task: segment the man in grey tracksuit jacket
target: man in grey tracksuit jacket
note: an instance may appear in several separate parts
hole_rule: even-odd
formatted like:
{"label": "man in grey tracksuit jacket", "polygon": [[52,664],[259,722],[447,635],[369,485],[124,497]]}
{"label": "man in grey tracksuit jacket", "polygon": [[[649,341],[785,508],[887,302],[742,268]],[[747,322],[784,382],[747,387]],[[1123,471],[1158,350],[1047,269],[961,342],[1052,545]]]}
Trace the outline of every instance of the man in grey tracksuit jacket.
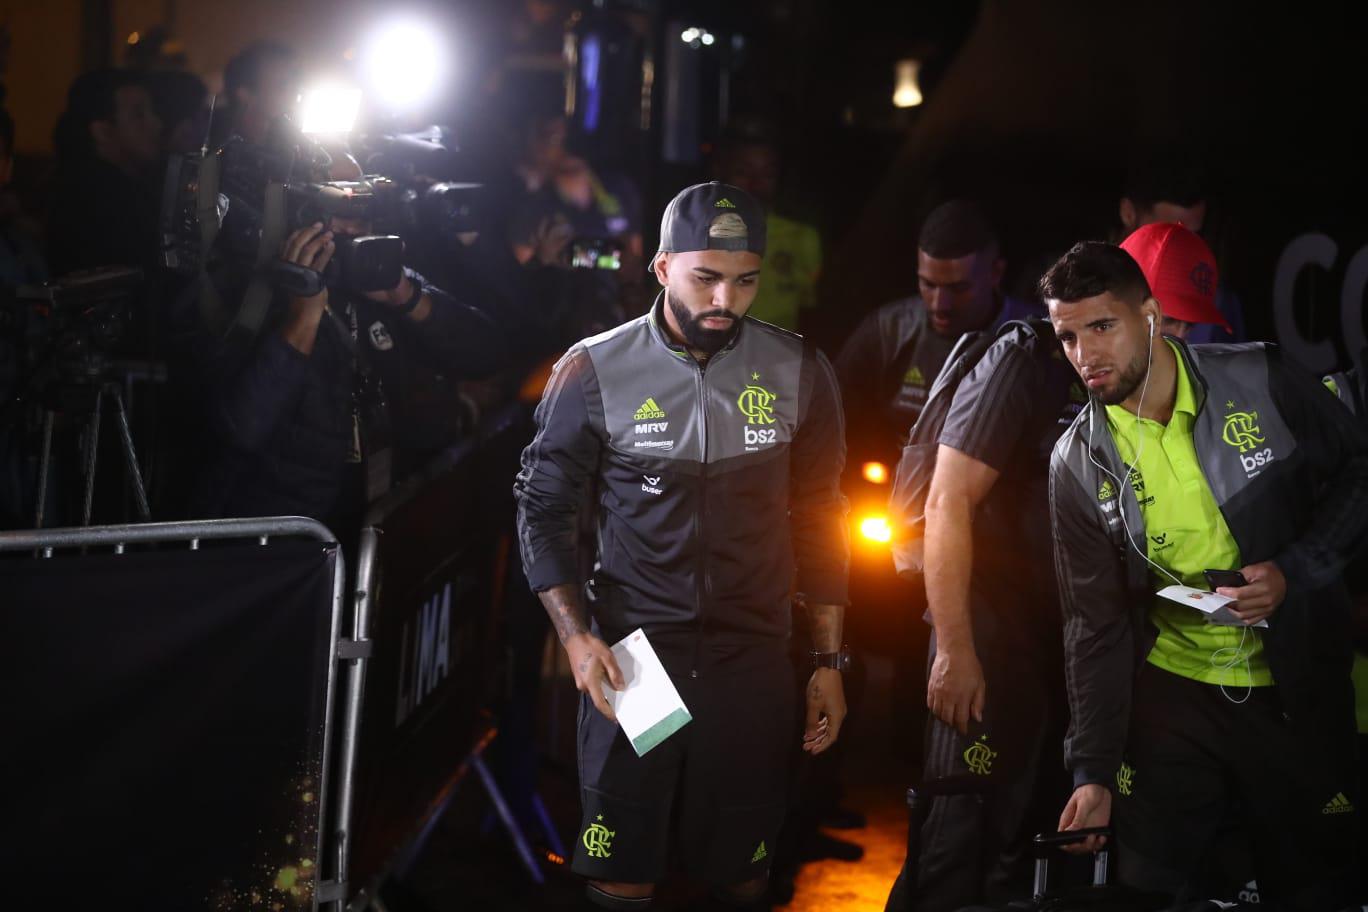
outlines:
{"label": "man in grey tracksuit jacket", "polygon": [[[807,690],[805,749],[818,754],[835,742],[844,714],[841,625],[847,590],[846,503],[838,485],[844,460],[844,425],[835,375],[824,356],[799,336],[744,316],[755,293],[764,247],[764,210],[739,189],[716,183],[687,188],[666,209],[654,272],[665,290],[647,315],[574,345],[557,366],[536,412],[538,434],[525,451],[516,486],[520,545],[527,578],[553,619],[582,694],[578,741],[583,820],[572,867],[589,879],[589,902],[608,909],[643,909],[676,854],[731,907],[760,907],[784,809],[787,767],[795,742],[795,703],[787,652],[792,600],[804,601],[811,617],[814,669]],[[626,679],[609,645],[640,628],[649,640],[685,704],[690,722],[628,737],[617,724],[602,685],[620,690]],[[579,558],[580,515],[593,502],[597,560],[584,597]]]}
{"label": "man in grey tracksuit jacket", "polygon": [[[1265,899],[1290,909],[1339,909],[1355,899],[1356,779],[1348,599],[1341,572],[1368,532],[1368,438],[1330,394],[1271,345],[1189,346],[1158,335],[1159,307],[1133,260],[1111,245],[1079,244],[1040,283],[1063,347],[1093,392],[1093,399],[1057,445],[1051,463],[1050,497],[1065,634],[1066,677],[1072,718],[1064,754],[1077,788],[1060,823],[1066,830],[1115,821],[1123,881],[1176,893],[1203,889],[1216,855],[1219,827],[1238,818],[1253,835],[1254,861]],[[1155,659],[1157,590],[1168,585],[1154,547],[1166,530],[1145,527],[1155,488],[1123,458],[1114,436],[1123,395],[1107,384],[1136,364],[1149,385],[1165,366],[1170,410],[1173,406],[1175,372],[1181,372],[1196,406],[1189,419],[1191,450],[1247,573],[1270,561],[1285,579],[1285,597],[1271,609],[1260,638],[1273,686],[1219,687],[1165,671]],[[1184,534],[1226,534],[1214,527]]]}

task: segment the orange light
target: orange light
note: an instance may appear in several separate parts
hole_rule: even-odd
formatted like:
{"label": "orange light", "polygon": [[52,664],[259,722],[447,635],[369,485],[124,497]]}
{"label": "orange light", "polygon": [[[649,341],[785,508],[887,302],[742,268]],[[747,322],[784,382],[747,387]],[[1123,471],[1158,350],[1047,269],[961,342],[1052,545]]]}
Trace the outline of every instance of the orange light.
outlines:
{"label": "orange light", "polygon": [[872,542],[887,543],[891,541],[892,535],[891,527],[886,517],[881,515],[871,515],[862,519],[859,526],[861,535]]}
{"label": "orange light", "polygon": [[871,461],[863,464],[862,473],[865,480],[873,484],[887,484],[889,477],[887,466],[881,462]]}
{"label": "orange light", "polygon": [[131,46],[139,43],[141,39],[139,32],[135,31],[128,35],[127,40],[127,44]]}

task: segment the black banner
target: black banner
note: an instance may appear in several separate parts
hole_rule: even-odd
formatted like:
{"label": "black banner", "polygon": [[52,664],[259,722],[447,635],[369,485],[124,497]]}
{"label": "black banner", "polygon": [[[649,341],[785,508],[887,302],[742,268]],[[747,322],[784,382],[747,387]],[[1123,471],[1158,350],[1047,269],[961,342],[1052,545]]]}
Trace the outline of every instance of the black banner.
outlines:
{"label": "black banner", "polygon": [[7,895],[33,896],[44,908],[105,907],[179,910],[308,909],[317,875],[321,768],[335,546],[284,541],[154,552],[0,559],[0,614],[4,619],[3,774],[0,778],[0,859]]}
{"label": "black banner", "polygon": [[507,422],[477,444],[473,442],[427,477],[419,492],[391,508],[380,524],[380,583],[371,633],[375,651],[368,668],[361,739],[351,875],[354,886],[363,886],[378,875],[417,832],[483,730],[479,709],[488,705],[494,668],[491,642],[505,561],[511,558],[512,481],[526,427]]}

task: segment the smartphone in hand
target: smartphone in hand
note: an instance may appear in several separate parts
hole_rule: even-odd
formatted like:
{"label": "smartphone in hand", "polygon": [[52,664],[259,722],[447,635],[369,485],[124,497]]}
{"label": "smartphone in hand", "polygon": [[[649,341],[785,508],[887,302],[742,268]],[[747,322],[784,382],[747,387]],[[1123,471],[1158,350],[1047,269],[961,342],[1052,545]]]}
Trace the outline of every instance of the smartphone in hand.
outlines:
{"label": "smartphone in hand", "polygon": [[1208,569],[1203,572],[1212,592],[1219,588],[1241,588],[1247,586],[1248,582],[1241,572],[1233,570],[1216,570]]}

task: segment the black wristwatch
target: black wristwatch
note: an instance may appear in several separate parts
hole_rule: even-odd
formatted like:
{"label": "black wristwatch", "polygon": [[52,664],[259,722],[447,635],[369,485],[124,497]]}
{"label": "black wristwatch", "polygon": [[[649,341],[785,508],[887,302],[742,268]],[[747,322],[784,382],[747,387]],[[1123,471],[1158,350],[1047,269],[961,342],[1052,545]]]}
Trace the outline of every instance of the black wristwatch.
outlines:
{"label": "black wristwatch", "polygon": [[832,668],[844,673],[849,669],[852,658],[848,645],[843,644],[840,650],[836,652],[810,652],[813,668]]}

